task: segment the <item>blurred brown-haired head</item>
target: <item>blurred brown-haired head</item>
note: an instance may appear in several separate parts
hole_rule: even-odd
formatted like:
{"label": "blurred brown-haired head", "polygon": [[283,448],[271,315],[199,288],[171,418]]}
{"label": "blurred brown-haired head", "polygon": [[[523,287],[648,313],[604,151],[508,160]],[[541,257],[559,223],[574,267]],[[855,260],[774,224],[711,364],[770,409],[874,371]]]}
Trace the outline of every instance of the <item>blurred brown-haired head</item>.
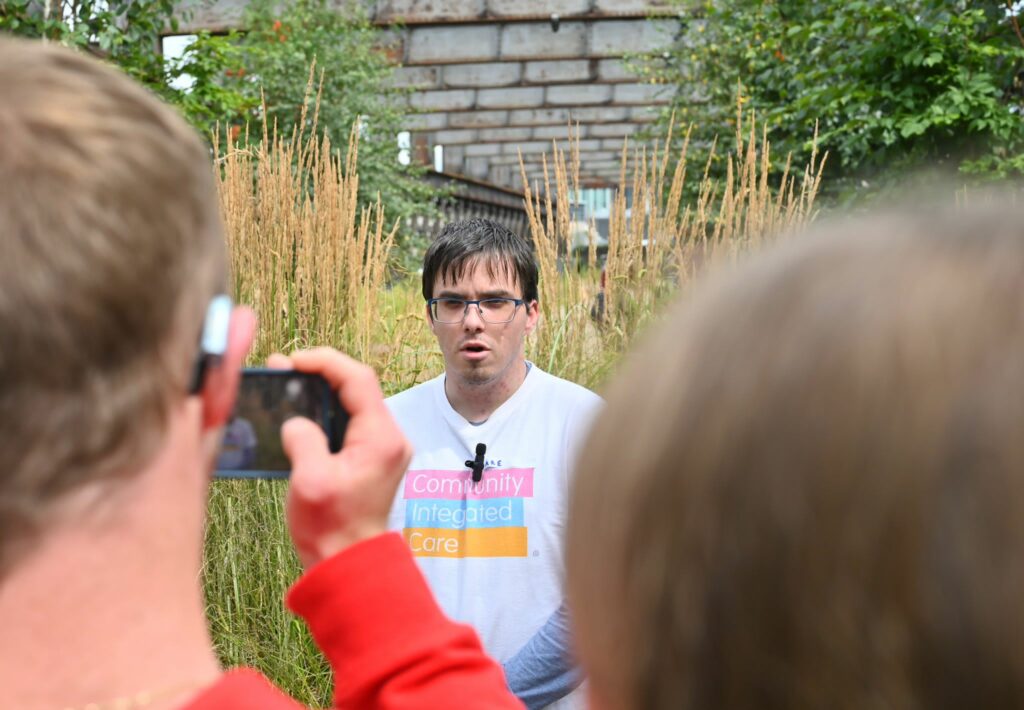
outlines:
{"label": "blurred brown-haired head", "polygon": [[120,72],[96,60],[53,45],[0,39],[0,286],[0,447],[4,461],[0,477],[0,554],[34,536],[57,499],[80,486],[118,478],[146,461],[161,438],[171,400],[184,396],[207,299],[224,284],[225,252],[208,152],[182,118]]}
{"label": "blurred brown-haired head", "polygon": [[992,208],[951,214],[897,215],[837,224],[755,258],[703,286],[659,324],[616,381],[582,456],[571,500],[567,580],[581,656],[604,710],[634,708],[675,710],[1012,707],[1024,699],[1024,211]]}

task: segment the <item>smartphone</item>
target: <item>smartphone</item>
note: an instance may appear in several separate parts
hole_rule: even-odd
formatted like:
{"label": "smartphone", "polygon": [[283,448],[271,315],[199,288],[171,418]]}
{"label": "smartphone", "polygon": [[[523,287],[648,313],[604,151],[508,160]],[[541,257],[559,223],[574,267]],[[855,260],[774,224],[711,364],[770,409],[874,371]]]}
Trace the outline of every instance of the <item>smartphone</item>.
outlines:
{"label": "smartphone", "polygon": [[282,446],[280,432],[282,424],[291,417],[303,416],[320,425],[327,436],[331,452],[337,452],[342,446],[348,415],[341,406],[338,395],[320,375],[295,371],[248,368],[243,370],[236,405],[231,417],[226,424],[215,467],[215,478],[285,478],[289,476],[291,466]]}

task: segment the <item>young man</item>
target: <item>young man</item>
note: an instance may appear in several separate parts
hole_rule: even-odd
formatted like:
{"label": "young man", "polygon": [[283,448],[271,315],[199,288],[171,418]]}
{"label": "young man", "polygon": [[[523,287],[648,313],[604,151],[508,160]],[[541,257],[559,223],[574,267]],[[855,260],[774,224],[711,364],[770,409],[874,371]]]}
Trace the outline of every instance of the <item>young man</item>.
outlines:
{"label": "young man", "polygon": [[[579,682],[570,660],[566,615],[562,609],[563,543],[570,469],[575,450],[602,400],[588,390],[545,373],[525,359],[524,339],[537,325],[538,270],[531,244],[495,222],[477,219],[446,225],[426,253],[422,280],[427,318],[444,356],[444,374],[387,400],[388,406],[417,451],[392,509],[391,527],[402,531],[446,613],[477,628],[489,653],[504,662],[509,685],[529,707],[542,707],[567,695]],[[578,693],[555,704],[559,708],[576,706]]]}
{"label": "young man", "polygon": [[[110,67],[55,46],[0,40],[0,357],[0,674],[0,707],[27,710],[70,708],[284,709],[298,706],[254,671],[222,672],[211,644],[199,580],[206,493],[220,433],[231,412],[241,365],[255,329],[252,314],[218,296],[226,281],[225,250],[208,150],[178,115]],[[289,594],[289,606],[305,618],[338,675],[337,706],[359,708],[438,708],[465,693],[468,707],[520,707],[506,689],[499,667],[484,656],[473,632],[442,617],[400,536],[385,533],[388,509],[411,452],[386,409],[373,372],[335,352],[321,349],[271,363],[322,374],[338,390],[351,420],[342,452],[330,455],[323,432],[307,420],[291,420],[282,434],[293,468],[288,501],[289,529],[307,573]]]}

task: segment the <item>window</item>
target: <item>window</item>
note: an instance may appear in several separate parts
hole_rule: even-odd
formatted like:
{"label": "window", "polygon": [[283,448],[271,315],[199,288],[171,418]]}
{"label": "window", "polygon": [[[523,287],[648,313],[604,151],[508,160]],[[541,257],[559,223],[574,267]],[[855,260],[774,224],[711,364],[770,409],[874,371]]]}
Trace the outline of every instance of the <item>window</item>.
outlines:
{"label": "window", "polygon": [[[180,63],[189,47],[198,37],[193,34],[185,35],[169,35],[161,38],[161,52],[169,65],[174,66]],[[195,78],[188,74],[180,74],[171,80],[170,84],[172,88],[184,91],[189,91],[195,83]]]}
{"label": "window", "polygon": [[402,165],[409,165],[411,161],[411,134],[407,131],[403,131],[397,134],[398,156],[398,162]]}

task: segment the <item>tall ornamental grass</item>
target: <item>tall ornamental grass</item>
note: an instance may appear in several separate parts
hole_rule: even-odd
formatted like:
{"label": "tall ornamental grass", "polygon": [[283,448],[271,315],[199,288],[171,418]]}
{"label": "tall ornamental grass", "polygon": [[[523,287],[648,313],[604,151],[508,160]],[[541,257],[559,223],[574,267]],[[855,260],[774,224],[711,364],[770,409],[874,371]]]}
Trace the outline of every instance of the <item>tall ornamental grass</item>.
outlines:
{"label": "tall ornamental grass", "polygon": [[[216,161],[221,205],[228,236],[233,296],[256,309],[259,323],[251,364],[260,364],[270,352],[321,344],[337,347],[375,366],[389,395],[441,373],[443,363],[427,325],[418,279],[397,277],[388,272],[395,228],[384,223],[382,205],[357,205],[357,126],[342,157],[316,136],[314,111],[310,131],[285,137],[265,128],[261,142],[247,148],[216,140]],[[569,198],[579,187],[579,150],[574,146],[567,154],[553,145],[542,186],[527,186],[526,210],[541,269],[541,324],[528,346],[530,358],[547,371],[599,389],[609,370],[670,295],[686,285],[705,262],[731,259],[771,233],[797,229],[811,219],[821,171],[817,162],[771,186],[767,181],[770,144],[752,121],[737,121],[746,131],[724,182],[718,183],[699,170],[700,198],[695,205],[679,204],[687,174],[686,143],[675,157],[664,147],[622,151],[622,182],[633,188],[633,208],[627,216],[624,192],[617,193],[607,254],[604,312],[593,310],[600,286],[596,246],[592,244],[585,259],[572,257]],[[331,675],[301,623],[285,612],[281,601],[288,585],[301,574],[284,523],[284,483],[261,481],[215,482],[210,500],[203,575],[208,612],[218,653],[225,664],[255,666],[304,704],[330,705]]]}
{"label": "tall ornamental grass", "polygon": [[[343,156],[325,139],[317,140],[315,112],[309,118],[312,130],[283,136],[265,127],[261,140],[252,145],[235,145],[230,138],[214,141],[220,204],[227,235],[232,296],[256,310],[258,326],[249,365],[261,365],[270,353],[323,344],[333,346],[375,366],[389,393],[405,389],[438,369],[441,361],[421,323],[422,300],[404,282],[395,283],[387,277],[396,226],[384,224],[382,204],[358,205],[358,126],[354,127]],[[284,483],[267,481],[216,481],[210,496],[203,575],[209,616],[216,648],[226,666],[256,666],[303,703],[319,706],[330,705],[331,676],[303,625],[283,610],[283,593],[301,571],[284,527]]]}
{"label": "tall ornamental grass", "polygon": [[[572,197],[579,194],[580,157],[577,140],[570,139],[568,152],[553,142],[551,154],[543,157],[543,180],[531,187],[523,170],[530,235],[536,247],[541,270],[540,301],[542,324],[529,346],[530,357],[552,373],[592,387],[599,387],[611,368],[668,298],[687,287],[699,270],[715,262],[731,262],[743,252],[776,235],[798,233],[812,220],[825,157],[813,152],[811,162],[794,175],[787,159],[782,177],[770,184],[771,146],[764,128],[737,112],[736,154],[726,155],[727,175],[722,182],[709,177],[709,161],[697,171],[699,197],[694,204],[683,204],[685,180],[694,173],[688,163],[689,131],[683,138],[679,152],[672,154],[672,127],[665,140],[631,150],[627,138],[622,144],[619,186],[613,202],[602,277],[594,239],[585,255],[573,250],[575,225],[571,213]],[[628,209],[626,187],[631,189],[632,205]]]}

